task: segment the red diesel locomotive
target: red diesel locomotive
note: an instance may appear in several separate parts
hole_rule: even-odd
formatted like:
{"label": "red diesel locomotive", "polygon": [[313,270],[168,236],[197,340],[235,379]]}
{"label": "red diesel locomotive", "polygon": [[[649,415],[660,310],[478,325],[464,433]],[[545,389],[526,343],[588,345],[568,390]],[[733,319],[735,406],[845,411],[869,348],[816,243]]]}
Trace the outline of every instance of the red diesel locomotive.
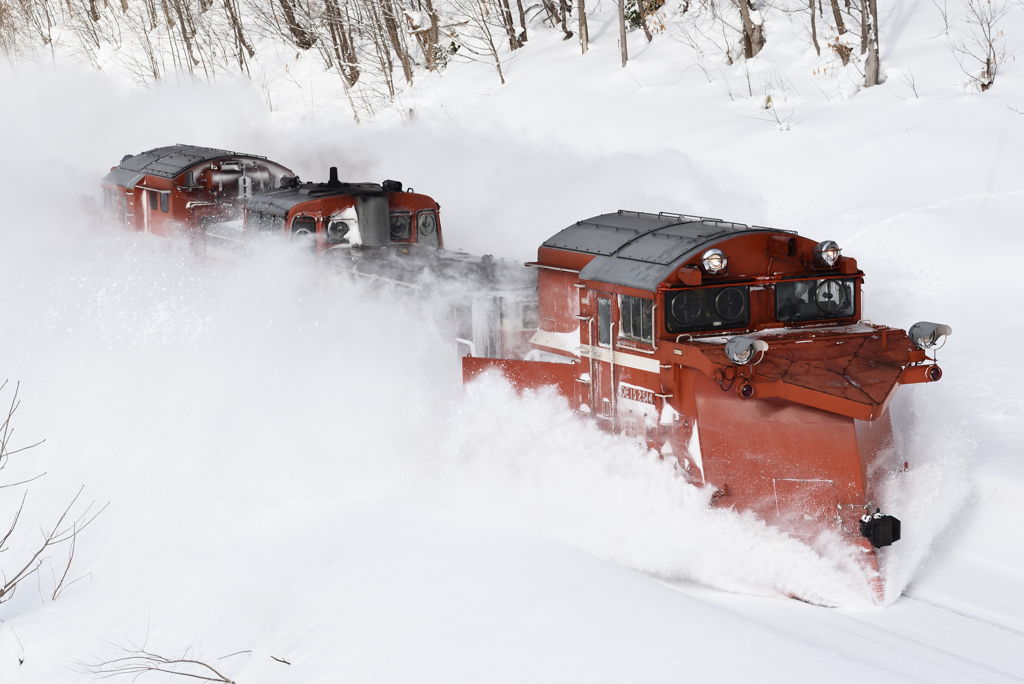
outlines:
{"label": "red diesel locomotive", "polygon": [[295,183],[290,187],[253,197],[245,202],[244,232],[249,233],[276,233],[296,239],[306,239],[315,244],[318,255],[334,249],[386,247],[393,244],[412,245],[435,249],[443,247],[439,215],[440,206],[428,196],[404,190],[400,182],[389,180],[382,184],[340,182],[336,167],[331,167],[329,180],[324,183]]}
{"label": "red diesel locomotive", "polygon": [[240,154],[224,150],[179,144],[146,151],[137,155],[128,155],[104,177],[102,184],[103,205],[107,212],[128,229],[167,237],[182,234],[194,238],[201,237],[206,225],[241,218],[241,207],[246,199],[294,181],[294,174],[287,168],[258,155]]}
{"label": "red diesel locomotive", "polygon": [[861,320],[863,271],[833,241],[815,242],[791,232],[681,215],[619,211],[578,222],[544,241],[532,266],[539,270],[539,328],[529,344],[550,354],[547,361],[465,358],[462,363],[466,380],[491,367],[503,372],[518,388],[555,385],[576,411],[673,459],[695,484],[713,487],[715,504],[749,511],[807,538],[829,528],[868,551],[900,539],[900,521],[877,511],[879,472],[893,451],[888,407],[898,385],[938,381],[942,371],[926,353],[952,331],[945,325],[919,323],[906,331]]}
{"label": "red diesel locomotive", "polygon": [[444,250],[439,205],[430,197],[403,190],[401,183],[342,183],[333,167],[326,183],[302,183],[287,168],[258,156],[179,145],[127,157],[104,178],[105,207],[127,228],[167,236],[187,233],[195,244],[236,247],[263,233],[307,242],[327,267],[441,297],[450,307],[436,321],[464,352],[463,373],[466,382],[489,368],[502,372],[518,389],[555,385],[579,414],[671,458],[694,484],[714,489],[713,503],[750,511],[796,535],[807,539],[829,529],[865,551],[865,563],[878,581],[875,550],[900,540],[900,521],[879,511],[879,485],[894,454],[888,407],[898,385],[937,382],[943,373],[929,353],[952,332],[948,326],[921,321],[906,331],[862,320],[862,270],[831,241],[816,242],[791,232],[683,215],[619,211],[575,223],[541,244],[536,262],[525,265]]}

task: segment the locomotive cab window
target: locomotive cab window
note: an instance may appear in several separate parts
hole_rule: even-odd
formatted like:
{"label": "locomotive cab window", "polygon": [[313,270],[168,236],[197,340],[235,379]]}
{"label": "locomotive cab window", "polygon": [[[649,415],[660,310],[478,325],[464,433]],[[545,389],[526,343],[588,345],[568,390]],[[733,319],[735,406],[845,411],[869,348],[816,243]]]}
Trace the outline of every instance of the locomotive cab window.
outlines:
{"label": "locomotive cab window", "polygon": [[855,281],[851,279],[825,279],[821,280],[793,281],[780,283],[775,286],[775,317],[782,322],[794,322],[854,317],[856,307],[855,296]]}
{"label": "locomotive cab window", "polygon": [[417,242],[422,245],[436,247],[440,247],[437,226],[437,216],[435,211],[430,210],[420,211],[417,215],[417,229],[418,235]]}
{"label": "locomotive cab window", "polygon": [[671,291],[665,294],[665,320],[667,331],[673,333],[708,331],[744,328],[749,325],[749,288],[745,286],[729,286],[712,288],[691,288]]}
{"label": "locomotive cab window", "polygon": [[170,193],[161,192],[159,195],[160,212],[167,213],[169,210],[169,199]]}
{"label": "locomotive cab window", "polygon": [[301,216],[293,219],[291,233],[294,236],[315,236],[316,232],[316,218],[307,216]]}
{"label": "locomotive cab window", "polygon": [[389,224],[391,241],[401,241],[411,238],[411,230],[412,218],[410,214],[393,213],[390,217],[390,222]]}
{"label": "locomotive cab window", "polygon": [[280,233],[284,227],[284,218],[252,211],[247,211],[245,219],[245,231],[271,233]]}
{"label": "locomotive cab window", "polygon": [[619,335],[625,338],[653,345],[653,300],[623,295],[619,297],[620,319]]}
{"label": "locomotive cab window", "polygon": [[151,190],[147,190],[146,192],[148,196],[149,208],[150,210],[155,211],[158,209],[159,197],[158,197],[160,193]]}
{"label": "locomotive cab window", "polygon": [[611,300],[603,297],[598,297],[598,342],[600,346],[610,346],[611,342]]}

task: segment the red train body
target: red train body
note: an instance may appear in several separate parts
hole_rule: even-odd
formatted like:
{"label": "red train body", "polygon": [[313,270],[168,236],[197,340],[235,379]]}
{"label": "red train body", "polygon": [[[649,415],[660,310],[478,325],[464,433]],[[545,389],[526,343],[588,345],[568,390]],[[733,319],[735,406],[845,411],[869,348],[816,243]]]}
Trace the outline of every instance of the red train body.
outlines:
{"label": "red train body", "polygon": [[245,233],[274,233],[289,237],[314,241],[318,255],[337,249],[386,247],[392,245],[417,245],[424,248],[443,248],[443,240],[440,223],[440,207],[431,197],[403,190],[401,182],[386,180],[383,184],[365,183],[348,183],[339,181],[336,168],[331,167],[329,180],[324,183],[307,183],[263,194],[245,201]]}
{"label": "red train body", "polygon": [[548,239],[538,251],[540,326],[530,345],[565,363],[470,358],[463,361],[466,380],[494,367],[521,388],[555,384],[577,412],[674,460],[695,484],[714,488],[716,504],[751,511],[805,538],[831,529],[867,551],[899,539],[899,520],[877,513],[879,470],[886,466],[893,442],[888,407],[898,385],[935,381],[942,375],[925,350],[952,330],[926,322],[912,328],[913,341],[906,331],[861,320],[863,271],[832,242],[817,243],[793,233],[679,215],[620,211],[579,222]]}
{"label": "red train body", "polygon": [[136,155],[128,155],[102,179],[103,204],[108,213],[128,229],[167,237],[184,234],[194,239],[200,238],[209,224],[240,218],[244,201],[252,196],[277,188],[295,176],[290,170],[261,156],[235,153],[230,151],[179,144],[150,150]]}
{"label": "red train body", "polygon": [[[553,384],[581,416],[663,454],[697,485],[713,488],[715,504],[751,511],[798,536],[811,537],[829,529],[868,552],[900,539],[900,522],[877,511],[880,475],[892,463],[892,430],[887,407],[900,384],[935,382],[943,373],[926,352],[952,331],[946,326],[920,322],[908,331],[862,321],[863,271],[831,241],[817,243],[791,232],[681,215],[621,211],[579,221],[541,244],[536,262],[524,265],[444,250],[439,205],[428,196],[403,190],[400,183],[342,183],[333,167],[326,183],[302,183],[287,168],[258,156],[179,145],[127,157],[104,178],[105,206],[127,228],[167,236],[188,234],[195,245],[235,247],[262,233],[308,242],[326,266],[440,296],[450,307],[437,322],[463,352],[463,375],[467,381],[489,368],[499,371],[520,389]],[[874,570],[873,552],[864,561]]]}

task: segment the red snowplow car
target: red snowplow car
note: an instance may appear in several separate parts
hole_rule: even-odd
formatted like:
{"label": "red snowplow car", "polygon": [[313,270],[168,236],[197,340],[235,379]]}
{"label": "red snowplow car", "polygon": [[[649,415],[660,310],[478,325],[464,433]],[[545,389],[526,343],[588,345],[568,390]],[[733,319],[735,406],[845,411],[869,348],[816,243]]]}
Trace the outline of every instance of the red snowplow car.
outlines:
{"label": "red snowplow car", "polygon": [[[576,410],[608,430],[626,435],[674,460],[695,484],[714,488],[715,504],[749,510],[805,539],[830,529],[869,552],[900,539],[900,521],[878,511],[876,468],[893,452],[888,406],[899,385],[935,382],[943,373],[926,352],[952,331],[945,325],[918,323],[909,332],[861,320],[863,271],[831,241],[817,242],[790,232],[682,215],[620,211],[577,222],[544,242],[533,265],[539,272],[539,328],[529,343],[546,354],[546,361],[470,358],[462,360],[465,380],[493,367],[506,375],[519,389],[554,384]],[[876,570],[874,553],[865,553],[869,567]]]}

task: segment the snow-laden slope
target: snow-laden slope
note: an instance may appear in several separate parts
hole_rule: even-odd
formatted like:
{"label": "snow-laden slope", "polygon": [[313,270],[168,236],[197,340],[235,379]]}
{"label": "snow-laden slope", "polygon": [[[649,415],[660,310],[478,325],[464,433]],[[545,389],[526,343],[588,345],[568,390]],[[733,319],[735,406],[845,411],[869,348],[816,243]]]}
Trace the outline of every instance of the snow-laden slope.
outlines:
{"label": "snow-laden slope", "polygon": [[[992,92],[966,93],[930,7],[906,1],[883,15],[883,86],[840,100],[851,77],[834,87],[817,81],[823,65],[779,24],[752,73],[785,72],[795,94],[772,100],[796,112],[784,131],[744,91],[743,66],[721,67],[712,83],[668,40],[634,46],[629,68],[618,70],[608,10],[597,8],[592,52],[579,58],[571,45],[537,31],[506,68],[505,88],[484,65],[454,68],[415,91],[415,118],[357,126],[329,101],[303,113],[300,98],[264,114],[260,96],[239,83],[126,91],[91,73],[29,70],[3,73],[0,132],[6,178],[0,186],[0,351],[3,375],[23,382],[16,443],[48,442],[12,460],[5,483],[36,474],[16,539],[0,557],[6,569],[84,483],[84,498],[111,505],[79,541],[70,575],[85,578],[51,601],[66,556],[55,553],[0,612],[0,671],[9,682],[85,682],[76,666],[129,639],[171,656],[191,648],[240,682],[425,681],[677,681],[681,676],[732,681],[1011,681],[1024,676],[1020,529],[1024,522],[1024,468],[1020,462],[1022,392],[1012,370],[1021,326],[1014,282],[1021,204],[1021,86],[1011,61]],[[316,179],[333,163],[352,180],[398,178],[440,200],[449,245],[527,260],[541,241],[573,220],[621,207],[701,213],[836,239],[867,273],[867,316],[904,327],[920,319],[950,323],[956,332],[939,356],[946,376],[935,386],[904,388],[895,409],[910,472],[895,483],[889,507],[904,520],[904,538],[886,557],[889,586],[910,595],[876,610],[836,554],[820,555],[742,516],[705,509],[703,497],[631,447],[579,424],[551,395],[516,398],[496,381],[461,389],[453,356],[415,305],[327,279],[299,255],[270,245],[239,265],[196,264],[174,246],[96,228],[78,200],[122,154],[179,140],[267,154]],[[843,607],[824,609],[781,597],[789,593]],[[18,505],[10,490],[0,490],[5,513]],[[902,69],[914,75],[919,99],[901,79]]]}

